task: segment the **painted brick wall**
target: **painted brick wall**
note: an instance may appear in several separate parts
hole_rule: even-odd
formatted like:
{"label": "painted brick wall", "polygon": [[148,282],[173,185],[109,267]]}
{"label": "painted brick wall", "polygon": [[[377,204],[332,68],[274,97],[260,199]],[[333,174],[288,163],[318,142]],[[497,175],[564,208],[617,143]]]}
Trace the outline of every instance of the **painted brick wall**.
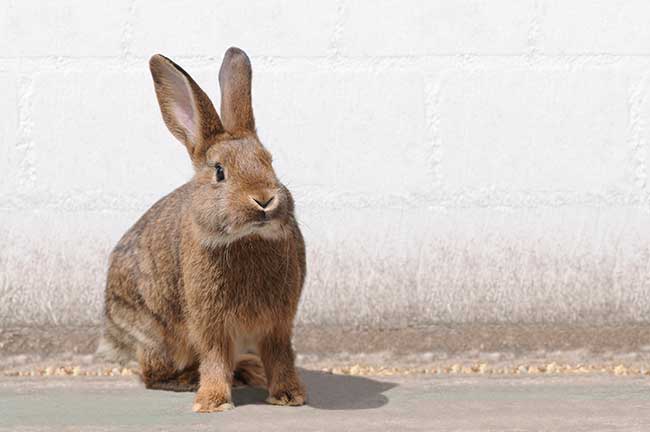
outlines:
{"label": "painted brick wall", "polygon": [[205,1],[116,0],[111,2],[7,0],[0,5],[0,325],[99,322],[107,253],[120,236],[150,204],[192,176],[184,149],[169,134],[160,118],[147,66],[149,55],[160,51],[184,66],[213,98],[218,98],[217,73],[224,49],[235,44],[250,54],[254,69],[254,100],[260,136],[274,156],[278,174],[294,192],[309,251],[309,276],[299,319],[301,324],[345,324],[389,327],[463,321],[597,321],[646,320],[650,315],[650,196],[647,177],[650,160],[650,2],[639,0],[455,0]]}

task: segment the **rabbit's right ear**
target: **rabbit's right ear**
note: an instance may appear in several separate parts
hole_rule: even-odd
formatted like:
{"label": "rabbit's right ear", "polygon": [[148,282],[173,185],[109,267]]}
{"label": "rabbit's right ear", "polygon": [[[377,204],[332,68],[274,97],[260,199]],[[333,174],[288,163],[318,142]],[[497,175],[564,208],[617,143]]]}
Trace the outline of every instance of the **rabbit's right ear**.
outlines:
{"label": "rabbit's right ear", "polygon": [[189,75],[179,66],[169,59],[157,53],[150,60],[150,68],[154,83],[157,97],[163,118],[168,128],[173,135],[186,146],[195,167],[200,166],[204,161],[205,153],[210,145],[210,137],[223,132],[223,127],[218,115],[212,103],[208,97]]}

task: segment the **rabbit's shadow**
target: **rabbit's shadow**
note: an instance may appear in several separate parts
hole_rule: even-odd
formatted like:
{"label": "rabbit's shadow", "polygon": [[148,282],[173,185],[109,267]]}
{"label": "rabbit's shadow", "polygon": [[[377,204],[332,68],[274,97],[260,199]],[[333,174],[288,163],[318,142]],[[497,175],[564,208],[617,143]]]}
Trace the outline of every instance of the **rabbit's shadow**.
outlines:
{"label": "rabbit's shadow", "polygon": [[[353,410],[378,408],[388,403],[388,397],[382,393],[398,385],[393,383],[383,382],[361,376],[338,375],[299,368],[300,375],[306,387],[308,395],[308,405],[314,408],[328,410]],[[267,390],[245,387],[233,389],[233,401],[236,406],[264,403],[267,394]]]}

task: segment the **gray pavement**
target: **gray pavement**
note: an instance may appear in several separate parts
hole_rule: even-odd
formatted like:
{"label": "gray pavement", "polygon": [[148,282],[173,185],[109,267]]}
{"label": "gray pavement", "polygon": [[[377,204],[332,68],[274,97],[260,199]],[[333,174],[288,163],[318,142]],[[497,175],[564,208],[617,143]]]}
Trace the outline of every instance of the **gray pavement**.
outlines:
{"label": "gray pavement", "polygon": [[34,377],[0,377],[0,430],[31,430],[46,431],[131,430],[136,431],[175,430],[259,431],[263,430],[336,431],[409,430],[490,431],[552,430],[575,431],[650,431],[650,377],[584,376],[502,377],[475,377],[418,375],[383,377],[336,375],[302,369],[301,373],[309,390],[310,404],[303,407],[277,407],[264,404],[265,391],[255,389],[236,389],[234,395],[236,408],[228,413],[196,414],[191,412],[193,394],[145,390],[134,377]]}

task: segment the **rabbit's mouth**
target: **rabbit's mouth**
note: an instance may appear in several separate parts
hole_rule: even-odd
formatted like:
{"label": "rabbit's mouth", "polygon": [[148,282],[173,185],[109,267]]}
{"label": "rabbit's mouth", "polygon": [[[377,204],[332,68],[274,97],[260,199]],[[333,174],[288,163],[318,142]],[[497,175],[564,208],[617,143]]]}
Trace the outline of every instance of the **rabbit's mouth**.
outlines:
{"label": "rabbit's mouth", "polygon": [[253,233],[257,234],[264,238],[269,239],[277,239],[285,236],[285,230],[282,222],[276,219],[269,219],[252,222],[250,225],[252,229]]}
{"label": "rabbit's mouth", "polygon": [[272,219],[268,220],[260,220],[249,223],[249,228],[252,234],[258,234],[264,237],[275,237],[277,233],[275,232],[280,229],[279,227],[280,223],[275,220]]}
{"label": "rabbit's mouth", "polygon": [[270,240],[278,240],[286,237],[288,232],[282,223],[274,219],[250,222],[236,229],[230,228],[216,235],[205,236],[202,240],[202,244],[206,247],[213,248],[220,247],[250,236],[258,236],[263,239]]}

